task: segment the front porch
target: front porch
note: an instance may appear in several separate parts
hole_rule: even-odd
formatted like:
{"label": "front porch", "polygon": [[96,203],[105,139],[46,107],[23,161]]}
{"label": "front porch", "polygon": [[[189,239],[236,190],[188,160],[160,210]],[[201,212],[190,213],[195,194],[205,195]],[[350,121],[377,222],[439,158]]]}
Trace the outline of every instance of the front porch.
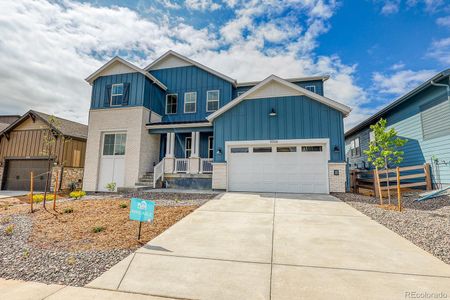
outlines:
{"label": "front porch", "polygon": [[213,168],[212,164],[213,160],[213,133],[211,129],[202,128],[201,132],[197,127],[197,131],[181,132],[172,129],[173,132],[161,133],[160,152],[160,162],[154,167],[153,178],[155,188],[159,180],[168,182],[176,183],[177,186],[182,187],[200,186],[204,188],[211,188],[211,184]]}

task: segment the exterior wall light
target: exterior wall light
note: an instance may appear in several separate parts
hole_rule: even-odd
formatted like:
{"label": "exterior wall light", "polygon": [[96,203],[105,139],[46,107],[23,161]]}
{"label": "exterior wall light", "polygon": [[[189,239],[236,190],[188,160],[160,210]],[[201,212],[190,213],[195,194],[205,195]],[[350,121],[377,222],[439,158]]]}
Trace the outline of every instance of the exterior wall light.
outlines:
{"label": "exterior wall light", "polygon": [[219,147],[216,153],[216,154],[221,155],[222,153],[222,149],[220,148]]}
{"label": "exterior wall light", "polygon": [[269,116],[276,116],[277,114],[274,109],[275,108],[272,108],[270,114],[269,112]]}
{"label": "exterior wall light", "polygon": [[340,149],[338,145],[335,145],[334,148],[334,152],[340,152]]}

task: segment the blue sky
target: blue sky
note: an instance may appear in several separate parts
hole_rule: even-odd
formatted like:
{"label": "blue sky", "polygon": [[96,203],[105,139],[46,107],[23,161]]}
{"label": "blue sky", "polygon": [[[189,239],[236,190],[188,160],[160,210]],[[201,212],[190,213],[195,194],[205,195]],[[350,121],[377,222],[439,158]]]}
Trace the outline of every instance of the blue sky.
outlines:
{"label": "blue sky", "polygon": [[22,113],[31,108],[83,122],[87,121],[90,92],[90,86],[83,80],[112,57],[118,55],[142,67],[170,49],[181,53],[241,81],[260,80],[271,74],[288,77],[328,74],[332,77],[326,83],[326,96],[353,107],[353,111],[346,121],[346,128],[351,127],[377,110],[438,72],[450,67],[450,2],[442,0],[282,0],[189,0],[185,1],[167,0],[158,1],[142,0],[118,1],[112,0],[80,1],[17,0],[0,2],[0,34],[3,38],[0,42],[0,113]]}

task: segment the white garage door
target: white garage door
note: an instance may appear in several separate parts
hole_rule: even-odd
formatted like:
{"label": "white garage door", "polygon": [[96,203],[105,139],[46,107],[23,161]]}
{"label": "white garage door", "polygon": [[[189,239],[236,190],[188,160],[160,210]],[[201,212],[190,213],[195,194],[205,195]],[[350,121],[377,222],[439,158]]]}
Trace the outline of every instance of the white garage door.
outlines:
{"label": "white garage door", "polygon": [[125,133],[106,133],[103,137],[103,145],[102,154],[100,162],[98,186],[97,191],[106,191],[108,190],[106,186],[110,183],[115,183],[116,187],[124,187],[125,163],[125,157],[126,135]]}
{"label": "white garage door", "polygon": [[237,146],[229,146],[227,150],[228,152],[228,190],[234,191],[277,192],[302,193],[328,193],[328,183],[327,164],[328,160],[325,145],[309,144],[285,145],[272,145]]}

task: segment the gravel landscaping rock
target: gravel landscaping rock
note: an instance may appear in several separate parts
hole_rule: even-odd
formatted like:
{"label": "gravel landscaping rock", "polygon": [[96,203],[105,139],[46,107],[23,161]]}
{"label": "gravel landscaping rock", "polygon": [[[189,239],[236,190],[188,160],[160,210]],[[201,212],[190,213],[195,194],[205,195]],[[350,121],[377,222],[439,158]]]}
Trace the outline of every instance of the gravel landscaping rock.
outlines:
{"label": "gravel landscaping rock", "polygon": [[[130,254],[133,250],[121,250],[91,251],[72,253],[64,251],[59,251],[56,249],[52,251],[35,248],[28,244],[28,239],[32,230],[32,221],[30,217],[25,215],[11,215],[8,222],[4,224],[0,224],[0,277],[7,279],[17,279],[76,286],[83,286],[97,277]],[[6,226],[14,226],[13,233],[9,236],[5,232]]]}
{"label": "gravel landscaping rock", "polygon": [[[373,197],[349,193],[336,193],[334,195],[381,224],[400,235],[409,240],[413,243],[437,257],[446,263],[450,265],[450,196],[446,195],[433,199],[421,202],[414,202],[415,199],[419,198],[419,193],[407,193],[403,195],[403,204],[404,210],[401,212],[391,210],[387,210],[379,207],[379,200]],[[396,198],[394,197],[393,203],[396,203]]]}

